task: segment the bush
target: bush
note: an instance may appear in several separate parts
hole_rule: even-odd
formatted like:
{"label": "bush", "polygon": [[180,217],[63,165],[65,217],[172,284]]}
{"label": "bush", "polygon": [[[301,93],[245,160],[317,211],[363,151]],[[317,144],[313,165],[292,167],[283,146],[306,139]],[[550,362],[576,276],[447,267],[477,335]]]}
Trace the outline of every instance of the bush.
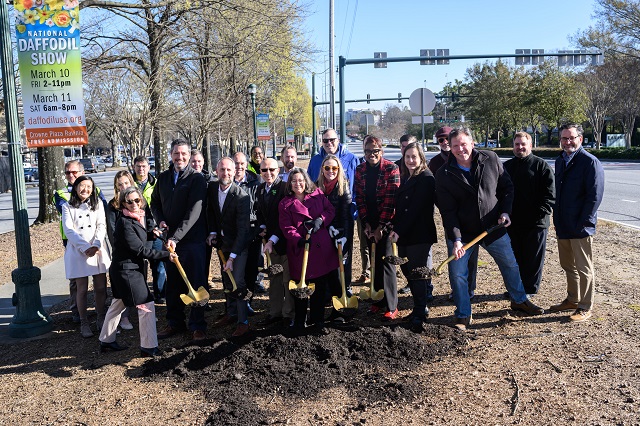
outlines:
{"label": "bush", "polygon": [[[587,148],[588,153],[589,152],[599,159],[628,159],[640,160],[640,148],[634,147],[630,149],[620,148],[605,148],[597,149]],[[542,147],[542,148],[533,148],[533,154],[542,158],[556,158],[561,152],[560,148]],[[493,148],[492,150],[500,157],[505,158],[509,158],[513,156],[513,152],[512,148]],[[477,149],[486,149],[482,147],[477,147]]]}

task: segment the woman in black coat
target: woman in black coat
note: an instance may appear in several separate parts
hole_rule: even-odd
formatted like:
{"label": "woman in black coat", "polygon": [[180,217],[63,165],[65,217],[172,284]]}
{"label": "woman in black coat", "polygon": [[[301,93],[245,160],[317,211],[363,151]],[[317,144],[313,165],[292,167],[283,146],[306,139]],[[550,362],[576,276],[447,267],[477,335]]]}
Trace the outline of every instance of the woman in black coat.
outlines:
{"label": "woman in black coat", "polygon": [[[348,181],[345,175],[342,164],[338,158],[331,154],[325,156],[321,165],[319,177],[317,183],[318,188],[323,192],[335,209],[335,216],[329,227],[329,233],[334,240],[337,248],[338,244],[342,244],[343,264],[350,265],[349,258],[351,255],[352,241],[347,240],[347,235],[352,235],[351,231],[354,222],[351,214],[352,202],[352,198]],[[332,296],[340,296],[342,292],[339,281],[332,280],[330,291]],[[346,321],[346,317],[342,316],[337,310],[333,309],[327,321],[335,321],[342,322]],[[350,273],[348,277],[345,270],[345,286],[350,287]],[[350,289],[348,289],[348,296],[351,296]]]}
{"label": "woman in black coat", "polygon": [[159,354],[156,327],[154,300],[146,281],[146,270],[144,259],[162,260],[168,258],[174,262],[177,255],[164,251],[152,250],[146,242],[160,235],[158,230],[154,231],[155,223],[150,215],[145,214],[146,202],[140,190],[136,186],[125,188],[120,194],[119,201],[121,213],[116,221],[113,238],[113,258],[109,272],[113,296],[113,300],[106,315],[105,321],[100,334],[100,348],[101,352],[108,350],[121,350],[126,348],[116,343],[116,331],[121,316],[126,307],[136,307],[138,311],[142,356],[151,356]]}
{"label": "woman in black coat", "polygon": [[408,282],[414,301],[414,308],[411,317],[412,328],[416,331],[422,330],[422,325],[428,313],[427,302],[428,286],[432,285],[430,278],[416,275],[415,269],[419,268],[426,272],[431,265],[427,264],[431,245],[437,242],[436,230],[434,220],[435,188],[435,178],[427,167],[427,162],[423,151],[419,143],[413,142],[405,148],[401,170],[401,184],[396,193],[396,208],[393,220],[393,230],[390,235],[391,240],[397,242],[399,256],[408,258],[408,262],[400,266]]}

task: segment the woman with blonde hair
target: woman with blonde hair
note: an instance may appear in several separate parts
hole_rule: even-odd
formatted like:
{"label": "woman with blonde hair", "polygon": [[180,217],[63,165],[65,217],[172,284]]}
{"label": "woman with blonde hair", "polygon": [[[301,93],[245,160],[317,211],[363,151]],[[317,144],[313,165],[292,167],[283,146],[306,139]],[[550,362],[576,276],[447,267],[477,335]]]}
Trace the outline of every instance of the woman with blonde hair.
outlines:
{"label": "woman with blonde hair", "polygon": [[[330,236],[334,239],[336,247],[341,243],[343,256],[342,261],[345,266],[345,286],[350,287],[351,275],[346,272],[351,270],[350,256],[351,258],[352,241],[346,237],[352,235],[353,222],[351,209],[352,207],[352,198],[349,183],[345,176],[342,164],[338,158],[331,154],[325,156],[320,168],[320,174],[317,182],[317,186],[326,196],[335,210],[335,216],[328,228]],[[330,321],[344,322],[347,319],[334,309],[328,319]],[[331,289],[333,295],[339,296],[342,293],[339,284],[337,288],[333,287]]]}

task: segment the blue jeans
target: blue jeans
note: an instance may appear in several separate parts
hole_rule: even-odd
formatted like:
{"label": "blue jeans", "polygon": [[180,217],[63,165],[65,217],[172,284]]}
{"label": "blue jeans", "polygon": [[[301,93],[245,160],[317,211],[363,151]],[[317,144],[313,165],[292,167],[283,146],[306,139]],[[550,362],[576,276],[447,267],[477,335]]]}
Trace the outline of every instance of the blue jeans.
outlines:
{"label": "blue jeans", "polygon": [[[152,260],[151,265],[153,281],[154,297],[158,298],[162,294],[164,294],[164,288],[166,280],[166,274],[165,265],[164,261],[156,260]],[[159,251],[164,250],[163,246],[163,242],[158,238],[153,241],[152,248]]]}
{"label": "blue jeans", "polygon": [[[508,234],[505,235],[494,241],[488,245],[483,242],[481,244],[492,257],[498,266],[512,301],[516,303],[523,303],[527,298],[520,276],[519,269],[513,252]],[[456,306],[455,316],[459,318],[466,318],[471,316],[471,303],[469,295],[469,286],[468,282],[469,268],[468,259],[477,253],[478,245],[475,245],[466,251],[465,254],[461,259],[451,261],[448,265],[450,281],[453,293],[454,302]]]}

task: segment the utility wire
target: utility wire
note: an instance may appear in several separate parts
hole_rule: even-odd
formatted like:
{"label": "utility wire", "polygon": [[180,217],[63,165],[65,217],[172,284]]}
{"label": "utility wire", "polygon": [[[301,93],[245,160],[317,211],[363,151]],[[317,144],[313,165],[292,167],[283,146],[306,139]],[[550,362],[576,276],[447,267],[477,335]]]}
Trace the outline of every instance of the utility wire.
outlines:
{"label": "utility wire", "polygon": [[349,39],[346,52],[345,57],[348,57],[353,34],[357,12],[358,4],[358,0],[356,0],[354,10],[352,22]]}
{"label": "utility wire", "polygon": [[350,1],[347,2],[347,7],[345,12],[345,16],[343,24],[343,28],[341,37],[340,46],[338,50],[341,51],[342,51],[342,47],[344,38],[344,35],[346,31],[347,18],[349,9],[349,5]]}

